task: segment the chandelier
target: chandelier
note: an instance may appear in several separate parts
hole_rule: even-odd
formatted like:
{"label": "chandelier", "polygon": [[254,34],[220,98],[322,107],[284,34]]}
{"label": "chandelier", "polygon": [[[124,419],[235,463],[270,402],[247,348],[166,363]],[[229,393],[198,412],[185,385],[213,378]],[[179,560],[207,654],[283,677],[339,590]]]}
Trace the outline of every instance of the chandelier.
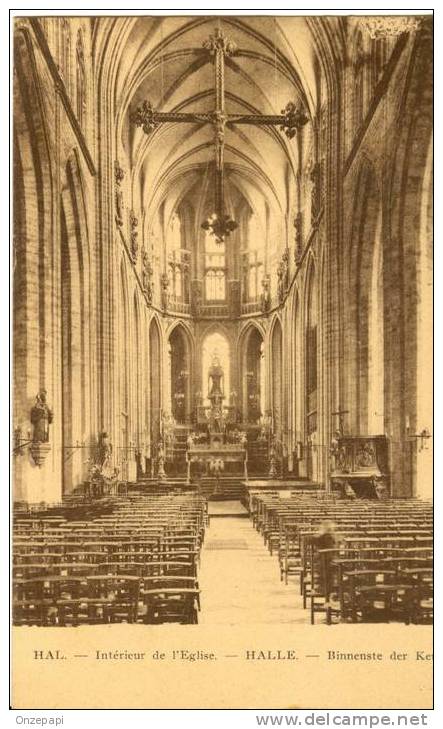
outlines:
{"label": "chandelier", "polygon": [[224,242],[225,238],[229,236],[238,226],[238,223],[232,219],[229,215],[222,213],[212,213],[200,226],[205,230],[210,232],[210,235],[214,236],[216,243],[220,244]]}

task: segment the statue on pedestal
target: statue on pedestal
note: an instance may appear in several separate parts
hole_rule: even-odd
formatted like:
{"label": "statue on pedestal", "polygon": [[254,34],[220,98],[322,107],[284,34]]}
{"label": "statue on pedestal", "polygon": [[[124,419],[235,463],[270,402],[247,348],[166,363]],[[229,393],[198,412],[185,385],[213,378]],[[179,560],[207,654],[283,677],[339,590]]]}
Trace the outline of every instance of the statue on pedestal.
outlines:
{"label": "statue on pedestal", "polygon": [[154,291],[153,274],[154,272],[150,258],[145,248],[143,246],[142,253],[142,285],[143,289],[146,294],[147,298],[149,304],[152,304]]}
{"label": "statue on pedestal", "polygon": [[170,296],[169,291],[169,279],[167,273],[163,273],[160,278],[161,290],[161,301],[163,310],[167,310],[169,306],[169,300]]}
{"label": "statue on pedestal", "polygon": [[124,211],[123,192],[121,187],[125,174],[124,170],[120,166],[119,162],[116,160],[114,164],[115,192],[115,221],[118,226],[121,227],[123,226],[123,215]]}
{"label": "statue on pedestal", "polygon": [[31,414],[30,418],[33,425],[33,435],[32,439],[33,443],[49,443],[49,426],[53,421],[53,414],[46,401],[46,390],[42,389],[36,396],[35,403],[31,410]]}
{"label": "statue on pedestal", "polygon": [[341,434],[339,430],[336,430],[332,438],[329,451],[330,459],[330,472],[334,472],[338,470],[337,465],[338,460],[340,452],[340,442]]}
{"label": "statue on pedestal", "polygon": [[278,294],[279,302],[282,303],[287,292],[288,287],[289,283],[289,249],[286,248],[283,253],[277,268],[277,290]]}
{"label": "statue on pedestal", "polygon": [[260,298],[260,303],[261,309],[263,313],[268,313],[271,307],[271,303],[270,280],[270,276],[266,275],[262,281],[262,292]]}
{"label": "statue on pedestal", "polygon": [[223,399],[224,398],[223,385],[223,381],[224,373],[220,363],[220,361],[216,353],[214,353],[211,366],[208,373],[210,387],[208,387],[208,397],[211,401]]}
{"label": "statue on pedestal", "polygon": [[41,389],[36,398],[35,403],[31,410],[30,419],[33,426],[33,433],[30,447],[30,451],[35,464],[41,468],[51,448],[49,441],[49,427],[53,420],[53,413],[47,404],[46,399],[46,390]]}
{"label": "statue on pedestal", "polygon": [[99,441],[97,451],[96,467],[97,465],[100,472],[103,477],[110,477],[113,472],[111,465],[111,460],[113,451],[108,432],[104,431],[99,434]]}
{"label": "statue on pedestal", "polygon": [[130,240],[131,238],[130,251],[131,259],[134,264],[137,260],[138,250],[138,230],[137,232],[138,224],[138,219],[133,209],[132,211],[131,209],[129,218],[130,224]]}

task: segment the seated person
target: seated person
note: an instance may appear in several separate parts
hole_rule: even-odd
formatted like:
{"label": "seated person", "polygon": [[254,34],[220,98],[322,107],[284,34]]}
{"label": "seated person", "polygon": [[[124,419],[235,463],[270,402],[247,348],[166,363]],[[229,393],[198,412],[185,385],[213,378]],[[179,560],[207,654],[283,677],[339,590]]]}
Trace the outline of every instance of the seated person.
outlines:
{"label": "seated person", "polygon": [[336,528],[335,523],[329,520],[321,521],[317,534],[314,536],[313,540],[319,549],[330,549],[336,547]]}

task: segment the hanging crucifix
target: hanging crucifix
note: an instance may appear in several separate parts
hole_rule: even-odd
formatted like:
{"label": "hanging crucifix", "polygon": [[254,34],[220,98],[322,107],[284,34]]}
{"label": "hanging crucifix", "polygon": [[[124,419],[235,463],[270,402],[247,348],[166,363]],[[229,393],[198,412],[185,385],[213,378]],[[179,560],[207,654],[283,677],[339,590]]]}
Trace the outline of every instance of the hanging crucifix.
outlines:
{"label": "hanging crucifix", "polygon": [[211,123],[214,129],[215,173],[215,213],[202,223],[202,228],[209,230],[219,244],[239,225],[225,212],[224,199],[224,143],[225,127],[236,123],[260,126],[269,125],[278,126],[291,140],[296,134],[309,120],[302,104],[288,103],[280,115],[240,114],[228,114],[225,110],[225,57],[233,56],[237,50],[236,45],[231,41],[218,28],[203,45],[214,59],[215,79],[215,93],[216,101],[214,111],[207,113],[180,113],[155,111],[149,101],[145,100],[130,117],[132,122],[147,134],[152,132],[162,123],[172,122],[177,123]]}

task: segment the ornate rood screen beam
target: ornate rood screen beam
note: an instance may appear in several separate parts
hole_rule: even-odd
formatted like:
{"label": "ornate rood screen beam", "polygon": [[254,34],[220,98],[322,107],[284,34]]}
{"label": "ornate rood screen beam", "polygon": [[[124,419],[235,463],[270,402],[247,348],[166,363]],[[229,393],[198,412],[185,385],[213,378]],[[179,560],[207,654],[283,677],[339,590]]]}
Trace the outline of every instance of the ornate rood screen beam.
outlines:
{"label": "ornate rood screen beam", "polygon": [[222,242],[238,224],[226,215],[224,205],[224,143],[225,127],[238,123],[258,126],[277,125],[291,140],[308,121],[308,117],[302,105],[290,101],[280,115],[240,114],[227,114],[225,110],[225,58],[236,54],[236,45],[231,41],[218,28],[203,45],[214,59],[215,83],[215,95],[216,101],[214,111],[207,113],[185,113],[161,112],[154,110],[150,101],[146,100],[131,115],[131,121],[148,135],[163,123],[211,123],[214,128],[214,144],[216,179],[215,184],[215,214],[203,223],[202,227],[211,231],[217,241]]}

